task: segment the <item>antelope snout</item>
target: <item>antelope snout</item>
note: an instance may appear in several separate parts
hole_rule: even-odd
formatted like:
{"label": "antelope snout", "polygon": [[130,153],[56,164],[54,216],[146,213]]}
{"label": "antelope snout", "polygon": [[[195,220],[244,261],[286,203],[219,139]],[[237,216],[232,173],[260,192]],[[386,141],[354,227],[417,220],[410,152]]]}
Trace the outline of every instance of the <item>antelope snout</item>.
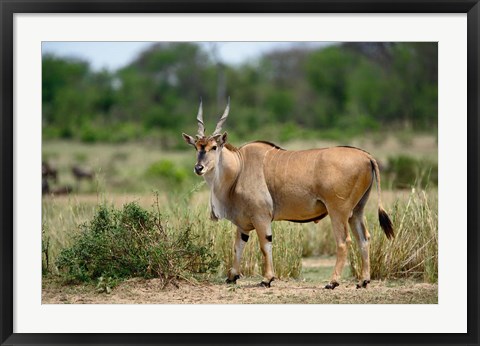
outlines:
{"label": "antelope snout", "polygon": [[203,174],[204,166],[199,164],[196,164],[194,168],[194,170],[197,175],[201,175]]}

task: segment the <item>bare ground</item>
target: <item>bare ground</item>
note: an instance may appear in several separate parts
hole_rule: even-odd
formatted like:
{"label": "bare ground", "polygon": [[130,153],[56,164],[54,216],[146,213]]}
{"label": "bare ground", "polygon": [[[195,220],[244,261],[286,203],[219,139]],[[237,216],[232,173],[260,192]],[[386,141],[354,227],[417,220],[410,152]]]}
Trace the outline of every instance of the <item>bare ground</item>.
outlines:
{"label": "bare ground", "polygon": [[331,258],[315,258],[304,260],[304,280],[275,280],[270,288],[259,287],[261,277],[239,279],[236,285],[226,285],[220,278],[216,282],[200,283],[180,282],[179,286],[170,285],[162,289],[162,283],[160,279],[131,279],[121,283],[109,293],[99,293],[95,287],[90,285],[63,285],[53,278],[44,278],[43,282],[42,299],[42,304],[438,304],[438,284],[430,284],[409,280],[372,281],[367,289],[356,289],[356,282],[351,278],[344,279],[341,285],[334,290],[327,290],[323,288],[327,281],[324,273],[329,272],[334,263]]}

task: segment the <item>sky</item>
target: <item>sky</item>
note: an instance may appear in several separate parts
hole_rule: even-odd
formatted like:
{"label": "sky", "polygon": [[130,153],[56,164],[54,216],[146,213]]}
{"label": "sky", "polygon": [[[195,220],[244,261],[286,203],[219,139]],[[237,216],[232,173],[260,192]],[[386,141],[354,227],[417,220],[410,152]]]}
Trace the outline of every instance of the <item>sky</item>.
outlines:
{"label": "sky", "polygon": [[[95,70],[107,69],[111,71],[124,67],[134,60],[137,55],[155,42],[42,42],[42,54],[52,54],[62,57],[74,57],[89,61],[91,66]],[[288,49],[296,46],[309,47],[319,47],[327,45],[329,43],[315,42],[207,42],[199,43],[210,53],[216,51],[219,58],[223,63],[236,65],[241,64],[254,59],[266,52],[280,49]]]}

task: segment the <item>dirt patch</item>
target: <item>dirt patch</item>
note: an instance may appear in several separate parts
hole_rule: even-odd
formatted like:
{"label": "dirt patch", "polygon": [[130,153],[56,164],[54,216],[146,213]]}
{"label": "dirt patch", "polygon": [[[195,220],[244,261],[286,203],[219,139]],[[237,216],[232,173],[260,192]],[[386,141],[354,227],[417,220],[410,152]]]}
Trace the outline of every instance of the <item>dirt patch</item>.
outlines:
{"label": "dirt patch", "polygon": [[137,278],[122,282],[109,293],[99,293],[94,286],[84,285],[63,285],[53,278],[43,278],[42,304],[438,304],[438,284],[430,284],[407,280],[374,281],[365,289],[356,289],[356,280],[345,276],[341,285],[334,290],[327,290],[323,288],[328,281],[327,277],[331,271],[336,259],[329,257],[308,258],[303,261],[304,279],[300,280],[277,280],[273,282],[271,288],[264,288],[259,285],[261,278],[257,277],[242,278],[234,285],[226,285],[222,279],[207,283],[197,283],[181,282],[178,288],[171,285],[163,289],[161,280],[157,279],[148,280]]}
{"label": "dirt patch", "polygon": [[325,290],[322,285],[307,282],[278,280],[273,283],[271,288],[260,287],[257,280],[245,279],[239,280],[238,285],[214,284],[198,284],[182,283],[179,287],[169,286],[162,290],[160,281],[156,279],[149,280],[133,279],[119,285],[109,294],[96,292],[94,287],[64,287],[51,283],[47,283],[43,290],[42,299],[43,304],[436,304],[438,300],[438,294],[437,285],[420,283],[408,282],[392,285],[388,283],[374,280],[367,289],[356,289],[354,281],[339,286],[334,290]]}

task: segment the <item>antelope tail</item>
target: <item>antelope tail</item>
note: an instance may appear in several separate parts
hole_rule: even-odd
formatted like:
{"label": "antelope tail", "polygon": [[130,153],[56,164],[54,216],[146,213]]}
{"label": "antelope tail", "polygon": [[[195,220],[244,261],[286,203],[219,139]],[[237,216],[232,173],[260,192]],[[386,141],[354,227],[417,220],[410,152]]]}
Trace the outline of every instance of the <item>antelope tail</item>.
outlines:
{"label": "antelope tail", "polygon": [[371,158],[371,162],[376,182],[378,195],[378,209],[379,223],[385,234],[388,239],[394,239],[394,233],[392,221],[382,205],[381,198],[380,174],[378,165],[375,159]]}

